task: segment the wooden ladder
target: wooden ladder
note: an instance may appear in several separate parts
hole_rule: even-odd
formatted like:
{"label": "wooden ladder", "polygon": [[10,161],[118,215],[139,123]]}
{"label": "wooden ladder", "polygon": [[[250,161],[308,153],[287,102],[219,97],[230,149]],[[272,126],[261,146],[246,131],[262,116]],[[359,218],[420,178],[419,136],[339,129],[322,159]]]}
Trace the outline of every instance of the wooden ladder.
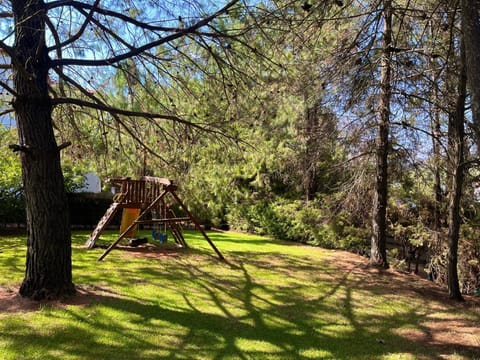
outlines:
{"label": "wooden ladder", "polygon": [[95,229],[91,234],[89,238],[85,244],[86,249],[92,249],[95,245],[95,243],[98,238],[100,234],[106,226],[111,220],[119,208],[120,202],[113,202],[107,210],[103,216],[98,223]]}

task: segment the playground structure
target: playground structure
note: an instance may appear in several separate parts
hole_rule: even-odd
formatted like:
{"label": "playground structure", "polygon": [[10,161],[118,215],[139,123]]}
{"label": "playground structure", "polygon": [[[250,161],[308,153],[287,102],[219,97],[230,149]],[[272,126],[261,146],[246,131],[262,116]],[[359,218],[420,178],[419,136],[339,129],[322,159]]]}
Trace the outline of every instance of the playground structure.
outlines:
{"label": "playground structure", "polygon": [[[169,230],[173,237],[175,242],[180,246],[187,247],[180,224],[182,222],[189,221],[194,224],[195,228],[201,233],[220,259],[224,260],[223,256],[205,232],[196,219],[180,199],[176,193],[177,187],[171,180],[164,178],[145,176],[138,180],[134,180],[130,178],[118,178],[110,179],[110,183],[120,186],[120,192],[115,195],[112,203],[98,223],[96,227],[85,244],[88,249],[93,248],[97,239],[119,209],[129,209],[131,218],[129,222],[122,227],[118,238],[105,251],[97,260],[102,261],[114,247],[123,239],[133,233],[134,229],[142,224],[150,224],[154,226],[158,224],[164,224],[165,228]],[[185,217],[177,217],[167,201],[167,199],[173,199],[180,207],[187,216]]]}

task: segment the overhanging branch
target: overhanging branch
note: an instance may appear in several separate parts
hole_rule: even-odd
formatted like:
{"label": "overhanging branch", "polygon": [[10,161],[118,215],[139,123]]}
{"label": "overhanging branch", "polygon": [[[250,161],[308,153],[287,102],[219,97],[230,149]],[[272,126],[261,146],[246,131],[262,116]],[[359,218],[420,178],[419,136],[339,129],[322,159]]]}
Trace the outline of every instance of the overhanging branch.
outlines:
{"label": "overhanging branch", "polygon": [[0,112],[0,116],[3,116],[14,112],[14,110],[15,109],[11,108]]}
{"label": "overhanging branch", "polygon": [[148,24],[137,20],[131,17],[115,11],[104,9],[100,7],[85,3],[77,1],[65,0],[67,1],[60,1],[49,3],[46,5],[49,10],[60,7],[66,7],[68,6],[73,7],[80,11],[89,10],[95,10],[95,13],[111,17],[116,18],[125,22],[150,31],[162,31],[171,32],[177,29],[173,27],[166,27]]}
{"label": "overhanging branch", "polygon": [[4,88],[6,90],[11,94],[15,96],[18,96],[17,92],[13,89],[6,83],[2,81],[0,81],[0,87]]}
{"label": "overhanging branch", "polygon": [[92,108],[97,110],[104,111],[115,114],[133,117],[141,117],[150,119],[154,120],[157,119],[168,120],[184,124],[198,129],[204,131],[208,131],[208,129],[203,127],[200,125],[193,123],[174,115],[159,114],[155,113],[134,111],[120,109],[103,104],[96,103],[74,98],[55,98],[50,101],[53,106],[63,104],[69,104]]}
{"label": "overhanging branch", "polygon": [[62,48],[74,42],[80,38],[86,29],[99,5],[100,0],[96,0],[94,4],[91,7],[89,12],[85,17],[85,19],[81,27],[77,32],[77,33],[62,43],[57,43],[55,46],[48,48],[48,52],[49,51]]}
{"label": "overhanging branch", "polygon": [[[157,157],[169,165],[169,162],[159,154],[148,146],[139,138],[132,131],[122,120],[117,113],[110,113],[115,120],[131,137],[145,149],[150,153]],[[74,80],[70,78],[66,75],[57,69],[54,69],[61,78],[75,87],[83,94],[94,101],[96,102],[91,104],[96,104],[104,107],[105,108],[110,108],[104,102],[89,92]],[[65,102],[65,104],[72,104],[72,102]],[[63,103],[62,101],[57,104]],[[58,98],[54,99],[54,101]],[[106,112],[109,110],[105,110]]]}
{"label": "overhanging branch", "polygon": [[238,0],[231,1],[221,9],[211,15],[191,26],[184,29],[176,29],[176,32],[157,40],[131,50],[119,55],[111,57],[107,59],[99,60],[75,59],[56,59],[51,61],[51,67],[72,65],[85,66],[108,66],[138,55],[148,50],[177,39],[189,34],[195,33],[197,30],[206,25],[216,18],[228,11],[232,7],[240,1]]}
{"label": "overhanging branch", "polygon": [[11,57],[14,55],[12,47],[8,46],[4,41],[0,41],[0,53],[2,53],[3,52]]}

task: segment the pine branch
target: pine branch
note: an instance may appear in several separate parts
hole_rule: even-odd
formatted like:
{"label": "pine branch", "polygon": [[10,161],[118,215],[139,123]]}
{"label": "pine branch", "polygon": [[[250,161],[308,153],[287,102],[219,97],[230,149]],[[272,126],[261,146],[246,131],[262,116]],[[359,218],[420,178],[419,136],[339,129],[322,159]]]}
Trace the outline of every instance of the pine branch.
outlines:
{"label": "pine branch", "polygon": [[82,25],[75,35],[74,35],[64,42],[62,43],[57,43],[55,46],[48,48],[48,51],[64,48],[66,46],[74,42],[80,38],[85,31],[87,27],[92,19],[95,12],[98,8],[98,7],[100,0],[96,0],[94,4],[91,7],[89,12],[85,17],[85,19]]}
{"label": "pine branch", "polygon": [[166,27],[154,25],[139,21],[127,15],[111,10],[104,9],[100,7],[78,1],[65,0],[67,1],[59,1],[46,4],[48,10],[54,9],[60,7],[73,7],[80,11],[85,10],[90,11],[94,10],[94,12],[99,14],[118,19],[122,21],[136,26],[143,29],[151,31],[157,31],[172,32],[178,29],[175,27]]}
{"label": "pine branch", "polygon": [[66,98],[63,97],[59,98],[55,98],[50,101],[54,107],[55,105],[68,104],[77,105],[82,107],[86,107],[115,114],[127,116],[132,117],[141,117],[150,119],[154,120],[157,119],[168,120],[184,124],[198,129],[204,131],[209,131],[208,129],[177,116],[173,115],[160,114],[156,113],[149,112],[133,111],[121,109],[103,104],[101,103],[91,102],[75,98]]}
{"label": "pine branch", "polygon": [[211,15],[191,26],[181,29],[175,29],[176,32],[141,46],[133,48],[125,53],[114,56],[107,59],[99,60],[75,59],[56,59],[51,61],[51,67],[72,65],[87,66],[110,66],[121,61],[137,56],[149,50],[182,37],[188,34],[192,34],[202,27],[208,24],[216,18],[225,13],[231,8],[238,3],[238,0],[231,1],[221,9]]}

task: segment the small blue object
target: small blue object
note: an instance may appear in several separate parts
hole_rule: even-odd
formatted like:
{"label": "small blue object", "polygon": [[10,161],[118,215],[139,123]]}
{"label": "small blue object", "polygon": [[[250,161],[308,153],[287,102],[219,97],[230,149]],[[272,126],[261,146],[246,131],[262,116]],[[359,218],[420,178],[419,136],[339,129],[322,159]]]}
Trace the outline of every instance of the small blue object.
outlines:
{"label": "small blue object", "polygon": [[152,239],[155,240],[159,241],[161,243],[166,243],[167,241],[167,234],[165,233],[161,233],[155,230],[152,230]]}
{"label": "small blue object", "polygon": [[167,241],[167,234],[163,233],[160,233],[159,235],[159,239],[160,243],[166,243]]}

